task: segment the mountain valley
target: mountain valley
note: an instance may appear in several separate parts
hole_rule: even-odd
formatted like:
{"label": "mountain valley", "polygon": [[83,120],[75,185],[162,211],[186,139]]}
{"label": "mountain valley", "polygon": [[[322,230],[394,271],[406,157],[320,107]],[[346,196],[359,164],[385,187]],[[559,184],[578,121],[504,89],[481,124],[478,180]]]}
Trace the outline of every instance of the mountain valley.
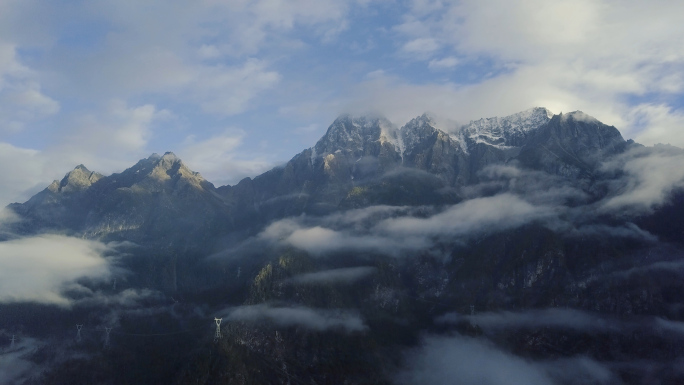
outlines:
{"label": "mountain valley", "polygon": [[[619,130],[579,111],[555,115],[541,106],[506,117],[481,119],[456,128],[442,128],[426,113],[398,128],[384,117],[341,115],[315,145],[298,153],[286,164],[232,186],[214,186],[172,153],[154,154],[120,173],[105,176],[80,165],[25,202],[7,206],[16,219],[2,226],[0,245],[55,236],[98,244],[109,272],[99,279],[78,276],[77,284],[59,286],[62,302],[9,300],[0,302],[0,334],[24,336],[16,357],[33,370],[12,379],[27,384],[66,384],[369,383],[438,383],[484,376],[472,368],[481,365],[517,367],[521,383],[594,384],[676,384],[684,381],[684,224],[684,150],[666,144],[647,147],[623,138]],[[217,337],[215,318],[222,319]]]}

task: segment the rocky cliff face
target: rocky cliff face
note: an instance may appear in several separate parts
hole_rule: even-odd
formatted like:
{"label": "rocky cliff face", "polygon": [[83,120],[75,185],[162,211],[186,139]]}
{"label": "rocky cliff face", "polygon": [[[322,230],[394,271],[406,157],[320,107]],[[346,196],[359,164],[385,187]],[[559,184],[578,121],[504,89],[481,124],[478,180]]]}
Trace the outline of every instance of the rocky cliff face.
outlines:
{"label": "rocky cliff face", "polygon": [[[456,202],[460,199],[459,188],[480,182],[480,171],[489,165],[517,162],[531,169],[544,171],[570,178],[591,178],[596,165],[608,156],[624,151],[626,143],[614,127],[608,127],[580,112],[553,117],[546,108],[536,108],[510,116],[474,121],[449,133],[439,128],[428,115],[417,117],[397,130],[384,118],[353,117],[346,115],[337,119],[315,146],[300,153],[284,166],[270,171],[253,179],[247,179],[232,187],[222,187],[218,190],[235,210],[234,214],[241,218],[261,218],[265,220],[304,213],[323,214],[345,207],[356,207],[373,204],[427,204]],[[449,195],[436,195],[433,191],[445,191],[451,188]]]}
{"label": "rocky cliff face", "polygon": [[[130,286],[157,289],[183,299],[167,312],[168,324],[142,315],[122,323],[123,332],[135,336],[139,325],[147,323],[155,336],[172,335],[196,321],[197,334],[163,352],[179,362],[173,374],[164,364],[154,368],[139,363],[140,351],[153,352],[154,343],[147,345],[132,337],[105,360],[113,378],[126,382],[140,380],[111,369],[135,364],[151,383],[250,382],[389,383],[388,373],[405,363],[398,351],[417,344],[422,333],[455,333],[489,339],[487,350],[520,356],[540,367],[553,359],[556,375],[578,358],[605,375],[593,383],[641,383],[649,379],[655,365],[675,384],[683,378],[675,369],[684,354],[682,248],[684,198],[680,188],[673,188],[666,202],[632,217],[601,210],[600,203],[642,182],[627,169],[604,166],[629,162],[631,145],[616,130],[578,111],[555,116],[540,107],[509,116],[483,119],[447,131],[425,114],[398,128],[381,117],[340,116],[314,146],[294,156],[287,164],[232,186],[215,187],[171,153],[149,156],[121,173],[104,176],[79,166],[25,203],[10,206],[22,219],[14,230],[24,234],[55,231],[104,240],[129,240],[143,246],[127,259]],[[226,338],[212,344],[206,326],[209,313],[225,314]],[[679,149],[655,152],[656,166],[683,155]],[[100,373],[102,367],[75,364],[73,378],[81,378],[81,367]],[[220,251],[229,258],[204,258]],[[571,376],[558,383],[580,383]],[[651,359],[646,369],[634,368]],[[226,314],[225,306],[240,308]]]}
{"label": "rocky cliff face", "polygon": [[66,231],[76,235],[107,240],[125,240],[157,244],[190,243],[202,242],[207,237],[203,233],[216,235],[212,228],[220,225],[219,218],[223,219],[228,213],[221,198],[216,192],[214,186],[199,174],[190,170],[172,153],[167,153],[162,156],[156,154],[141,160],[132,167],[120,173],[105,177],[80,165],[66,175],[60,182],[56,181],[25,203],[9,206],[25,220],[20,223],[20,230],[26,234],[50,230]]}
{"label": "rocky cliff face", "polygon": [[216,188],[197,173],[189,169],[173,154],[153,155],[121,173],[105,177],[81,165],[23,204],[11,205],[12,209],[28,220],[23,223],[23,232],[34,232],[43,229],[65,229],[90,237],[103,237],[107,239],[189,239],[188,231],[196,236],[203,232],[214,235],[219,231],[242,230],[255,231],[271,220],[304,213],[325,214],[341,209],[380,204],[403,205],[456,203],[463,198],[462,188],[480,182],[482,170],[491,165],[513,162],[529,169],[542,171],[571,179],[592,180],[601,161],[625,150],[627,146],[618,131],[580,112],[552,116],[545,108],[535,108],[508,117],[481,119],[449,132],[443,130],[427,115],[419,116],[398,129],[382,117],[358,117],[344,115],[335,120],[326,133],[314,146],[298,154],[286,164],[254,178],[247,178],[236,185]]}

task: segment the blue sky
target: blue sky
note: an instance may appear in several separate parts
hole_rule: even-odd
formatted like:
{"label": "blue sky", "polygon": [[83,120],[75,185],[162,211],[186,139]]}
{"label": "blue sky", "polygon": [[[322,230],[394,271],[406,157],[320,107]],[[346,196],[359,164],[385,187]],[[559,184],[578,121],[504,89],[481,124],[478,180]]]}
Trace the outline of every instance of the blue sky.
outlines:
{"label": "blue sky", "polygon": [[339,113],[382,113],[398,126],[426,111],[435,114],[449,130],[472,119],[505,115],[541,105],[555,112],[581,110],[620,129],[624,136],[648,145],[662,142],[684,147],[684,6],[682,1],[545,0],[436,1],[432,0],[200,0],[196,1],[154,0],[80,1],[0,0],[0,165],[0,205],[24,200],[80,163],[105,174],[120,171],[154,152],[172,151],[216,185],[231,184],[246,176],[255,176],[313,145]]}

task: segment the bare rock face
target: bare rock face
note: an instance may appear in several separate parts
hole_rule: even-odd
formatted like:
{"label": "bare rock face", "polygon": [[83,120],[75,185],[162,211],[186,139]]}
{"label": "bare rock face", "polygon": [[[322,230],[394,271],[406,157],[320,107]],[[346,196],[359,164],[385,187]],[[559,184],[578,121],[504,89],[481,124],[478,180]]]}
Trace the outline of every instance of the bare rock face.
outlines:
{"label": "bare rock face", "polygon": [[96,172],[92,172],[83,165],[82,164],[77,166],[74,170],[66,174],[64,178],[60,181],[55,180],[48,188],[51,191],[55,193],[68,193],[80,191],[87,189],[104,176]]}
{"label": "bare rock face", "polygon": [[523,147],[519,156],[521,163],[530,168],[543,170],[550,173],[565,176],[569,178],[593,178],[599,164],[608,157],[622,152],[626,149],[627,143],[615,127],[606,125],[579,111],[571,113],[556,115],[542,128],[533,133]]}
{"label": "bare rock face", "polygon": [[232,186],[215,187],[198,173],[191,170],[173,153],[154,154],[122,172],[105,177],[80,165],[25,203],[12,205],[12,209],[25,219],[22,231],[33,232],[49,229],[69,230],[84,236],[111,239],[163,242],[173,244],[204,242],[211,237],[235,231],[255,231],[270,221],[292,215],[329,213],[342,209],[379,204],[402,205],[434,205],[455,203],[461,200],[461,189],[480,182],[482,170],[489,165],[516,162],[520,166],[573,179],[593,179],[598,166],[605,158],[623,152],[627,145],[618,131],[580,112],[554,116],[545,108],[535,108],[506,117],[481,119],[448,132],[439,128],[436,122],[425,113],[398,129],[383,117],[342,115],[333,122],[324,136],[312,147],[296,155],[286,164]]}
{"label": "bare rock face", "polygon": [[167,153],[162,156],[156,154],[141,160],[132,167],[120,173],[105,177],[79,165],[59,182],[56,181],[25,203],[11,205],[12,209],[25,219],[21,224],[21,231],[27,233],[49,230],[67,231],[75,235],[108,240],[126,240],[137,242],[171,245],[176,244],[199,245],[223,226],[219,219],[229,215],[222,199],[216,194],[214,186],[199,174],[187,168],[183,162],[172,153]]}

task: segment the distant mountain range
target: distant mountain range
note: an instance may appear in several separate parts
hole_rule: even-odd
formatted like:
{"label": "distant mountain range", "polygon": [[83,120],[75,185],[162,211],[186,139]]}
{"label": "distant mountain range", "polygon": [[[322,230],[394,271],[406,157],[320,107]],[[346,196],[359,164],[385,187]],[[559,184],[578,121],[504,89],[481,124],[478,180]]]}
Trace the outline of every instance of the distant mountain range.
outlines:
{"label": "distant mountain range", "polygon": [[[122,262],[130,289],[151,288],[184,300],[188,304],[168,312],[182,326],[209,310],[218,315],[227,304],[244,306],[223,316],[230,322],[230,338],[215,346],[199,339],[191,353],[183,347],[168,347],[181,358],[178,368],[146,372],[150,381],[184,383],[233,381],[286,383],[291,377],[302,383],[388,383],[397,369],[413,365],[396,352],[418,344],[423,333],[488,339],[496,347],[528,359],[565,360],[569,369],[554,369],[560,383],[583,383],[572,376],[581,374],[588,383],[643,383],[655,365],[666,384],[684,380],[684,373],[676,369],[684,355],[684,184],[674,171],[684,158],[683,150],[669,146],[646,147],[623,138],[618,130],[580,111],[555,115],[545,108],[535,108],[505,117],[482,119],[446,131],[425,114],[398,128],[382,116],[339,116],[319,141],[283,165],[232,186],[215,187],[171,153],[154,154],[121,173],[104,176],[80,165],[27,201],[7,206],[21,218],[10,230],[18,237],[52,232],[104,241],[127,241],[137,245]],[[140,380],[111,370],[121,382]],[[123,347],[116,357],[139,357]],[[606,369],[596,378],[588,367]],[[52,380],[77,376],[54,373]],[[145,321],[138,317],[126,331]],[[104,371],[108,364],[90,364]],[[569,364],[581,356],[583,365]]]}
{"label": "distant mountain range", "polygon": [[608,157],[624,152],[629,145],[615,127],[608,126],[581,112],[553,116],[546,108],[535,108],[511,116],[473,121],[454,134],[441,131],[430,117],[423,115],[397,129],[385,118],[344,115],[335,120],[316,145],[299,153],[284,165],[253,178],[246,178],[236,185],[215,187],[170,152],[161,156],[154,154],[121,173],[104,176],[80,165],[23,204],[13,204],[9,207],[24,218],[22,233],[34,233],[50,230],[69,231],[82,237],[154,242],[207,243],[204,234],[218,235],[222,232],[257,228],[275,219],[304,213],[322,215],[338,210],[382,204],[401,205],[440,204],[455,203],[464,199],[463,188],[480,182],[482,169],[495,164],[515,164],[521,167],[588,182],[598,177],[599,165]]}

